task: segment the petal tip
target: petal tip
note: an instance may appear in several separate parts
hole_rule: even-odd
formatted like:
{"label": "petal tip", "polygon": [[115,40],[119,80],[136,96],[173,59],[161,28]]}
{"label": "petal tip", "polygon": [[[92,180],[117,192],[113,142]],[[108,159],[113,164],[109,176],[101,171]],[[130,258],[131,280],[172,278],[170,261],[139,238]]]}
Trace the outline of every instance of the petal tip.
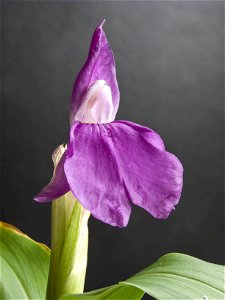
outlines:
{"label": "petal tip", "polygon": [[42,190],[39,193],[33,197],[33,200],[36,202],[41,203],[45,203],[50,202],[56,199],[56,196],[55,198],[52,194],[51,196],[48,192],[45,191],[47,190],[46,187]]}
{"label": "petal tip", "polygon": [[101,22],[97,28],[103,29],[102,28],[103,26],[106,21],[105,17]]}
{"label": "petal tip", "polygon": [[33,199],[35,199],[33,200],[39,203],[43,203],[51,201],[49,200],[45,197],[43,197],[38,195],[33,198]]}

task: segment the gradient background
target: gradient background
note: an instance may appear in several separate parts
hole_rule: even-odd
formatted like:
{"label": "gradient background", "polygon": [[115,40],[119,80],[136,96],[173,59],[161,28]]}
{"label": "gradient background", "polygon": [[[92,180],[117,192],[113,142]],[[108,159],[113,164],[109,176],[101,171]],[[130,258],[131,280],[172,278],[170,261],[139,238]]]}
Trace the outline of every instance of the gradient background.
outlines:
{"label": "gradient background", "polygon": [[183,194],[179,205],[167,220],[157,220],[140,208],[134,206],[128,227],[123,229],[114,228],[90,218],[90,243],[86,290],[98,288],[124,279],[152,263],[163,254],[174,251],[186,253],[216,263],[223,263],[224,254],[223,153],[223,85],[224,81],[223,66],[223,1],[186,1],[94,2],[44,2],[8,1],[2,3],[2,84],[3,88],[2,117],[2,219],[16,226],[36,240],[49,244],[50,240],[50,204],[43,205],[33,202],[32,197],[50,180],[53,169],[51,154],[58,145],[68,140],[70,96],[75,77],[86,58],[93,30],[104,17],[108,21],[103,25],[114,52],[117,65],[117,73],[121,96],[121,102],[117,118],[131,120],[154,129],[161,135],[169,151],[177,155],[183,163],[185,172]]}

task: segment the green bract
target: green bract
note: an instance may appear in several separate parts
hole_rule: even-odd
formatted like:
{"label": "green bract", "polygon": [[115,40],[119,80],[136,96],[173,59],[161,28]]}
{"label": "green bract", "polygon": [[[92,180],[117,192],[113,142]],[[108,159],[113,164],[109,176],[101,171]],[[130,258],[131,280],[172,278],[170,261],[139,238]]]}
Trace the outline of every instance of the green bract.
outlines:
{"label": "green bract", "polygon": [[1,300],[6,299],[45,299],[48,276],[50,250],[44,245],[34,241],[11,225],[2,222],[0,223],[1,235],[1,253],[0,257],[1,261],[0,298]]}

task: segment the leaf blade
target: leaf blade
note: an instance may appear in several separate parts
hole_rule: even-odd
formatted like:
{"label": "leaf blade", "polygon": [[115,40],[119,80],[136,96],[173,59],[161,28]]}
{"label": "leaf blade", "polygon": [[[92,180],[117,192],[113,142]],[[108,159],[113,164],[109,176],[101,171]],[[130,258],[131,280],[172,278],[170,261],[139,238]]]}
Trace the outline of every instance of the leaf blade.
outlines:
{"label": "leaf blade", "polygon": [[[125,284],[130,284],[143,290],[150,295],[162,300],[165,295],[163,291],[162,286],[166,286],[167,294],[174,299],[182,299],[181,296],[186,300],[188,296],[192,299],[200,298],[201,300],[204,296],[211,297],[215,297],[212,299],[224,299],[224,267],[222,266],[206,262],[197,258],[192,257],[188,255],[176,253],[172,253],[163,256],[156,262],[154,264],[122,283]],[[162,289],[157,288],[159,281]],[[147,284],[143,277],[147,277]],[[179,298],[177,295],[180,293]],[[194,290],[191,290],[193,286]]]}
{"label": "leaf blade", "polygon": [[144,293],[144,292],[137,288],[132,286],[114,285],[109,287],[82,294],[67,295],[63,295],[60,299],[61,300],[74,300],[72,299],[81,300],[101,300],[105,299],[110,300],[126,299],[139,300],[143,297]]}
{"label": "leaf blade", "polygon": [[[177,253],[171,253],[161,257],[160,259],[147,268],[126,280],[110,287],[80,295],[64,295],[62,299],[73,300],[71,299],[81,300],[96,299],[94,300],[106,299],[108,300],[129,299],[142,299],[133,297],[132,291],[142,291],[159,300],[172,299],[182,300],[185,299],[203,299],[203,297],[214,300],[225,299],[224,286],[225,271],[224,266],[214,264],[206,262],[197,258],[192,257],[188,255]],[[132,289],[126,291],[129,294],[125,294],[126,290],[123,290],[124,287],[129,287]],[[132,298],[127,295],[132,295]]]}
{"label": "leaf blade", "polygon": [[1,240],[1,263],[0,298],[3,299],[44,299],[45,297],[47,283],[49,263],[50,250],[44,245],[36,242],[18,230],[18,229],[11,225],[6,223],[0,222]]}

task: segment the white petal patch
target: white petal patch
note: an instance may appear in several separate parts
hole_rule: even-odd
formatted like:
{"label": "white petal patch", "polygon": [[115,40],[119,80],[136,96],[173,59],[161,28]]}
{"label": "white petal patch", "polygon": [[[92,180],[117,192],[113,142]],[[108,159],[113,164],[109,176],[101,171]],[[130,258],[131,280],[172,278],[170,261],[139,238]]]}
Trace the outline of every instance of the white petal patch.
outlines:
{"label": "white petal patch", "polygon": [[75,121],[79,121],[83,123],[108,123],[114,121],[113,114],[113,107],[111,90],[104,80],[97,80],[89,87],[84,97],[82,104],[78,110],[75,117]]}

